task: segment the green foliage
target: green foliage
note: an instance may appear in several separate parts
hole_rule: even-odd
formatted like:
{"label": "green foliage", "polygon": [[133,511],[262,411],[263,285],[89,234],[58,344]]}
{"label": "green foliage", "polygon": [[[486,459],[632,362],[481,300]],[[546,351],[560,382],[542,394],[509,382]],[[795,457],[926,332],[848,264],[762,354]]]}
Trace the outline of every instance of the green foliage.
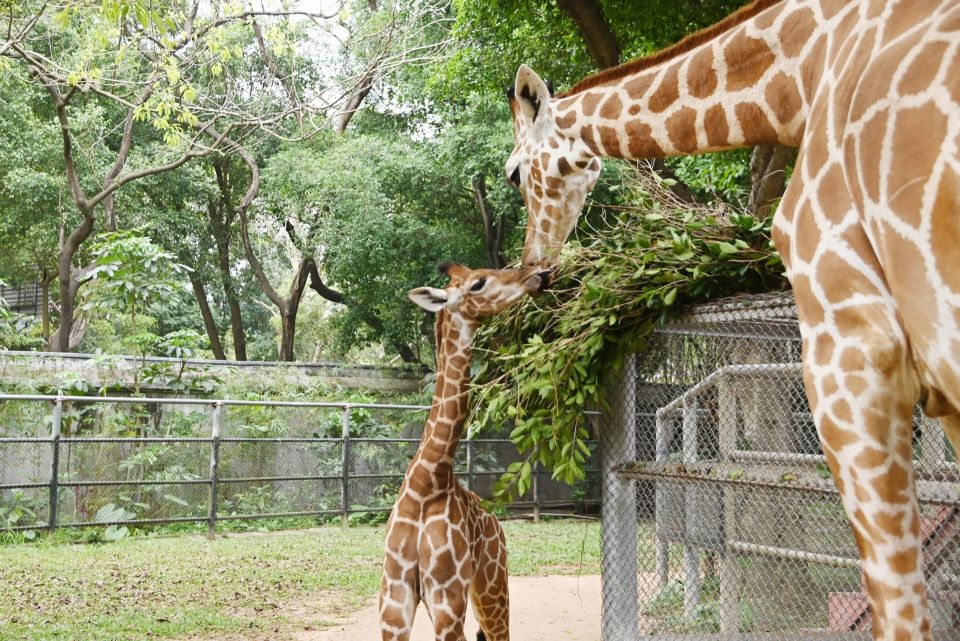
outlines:
{"label": "green foliage", "polygon": [[[483,2],[455,0],[453,6],[455,21],[451,34],[456,46],[454,53],[438,63],[432,79],[426,86],[429,91],[447,101],[460,99],[474,91],[500,96],[513,81],[520,62],[530,65],[544,78],[549,78],[562,90],[597,68],[569,15],[554,2],[520,2],[516,0],[495,0]],[[618,42],[622,61],[663,48],[695,30],[714,23],[750,0],[705,0],[694,3],[680,3],[669,0],[634,3],[605,0],[599,4]]]}
{"label": "green foliage", "polygon": [[171,293],[178,284],[178,277],[183,275],[189,268],[175,261],[173,255],[154,244],[150,238],[137,234],[134,230],[102,234],[91,246],[90,250],[94,257],[94,265],[84,278],[92,284],[88,291],[82,310],[96,310],[107,314],[120,313],[134,317],[149,304],[163,299]]}
{"label": "green foliage", "polygon": [[749,164],[751,149],[740,149],[734,151],[679,157],[666,160],[667,164],[672,167],[678,178],[700,196],[707,200],[713,199],[719,196],[722,200],[740,207],[746,207],[750,189],[750,179]]}
{"label": "green foliage", "polygon": [[482,363],[475,380],[471,432],[511,427],[510,438],[526,456],[501,478],[495,490],[503,501],[527,490],[534,460],[553,470],[553,477],[571,483],[584,478],[584,463],[589,452],[587,422],[583,411],[603,407],[604,397],[602,391],[611,373],[618,371],[623,356],[642,346],[645,339],[666,317],[695,302],[740,292],[765,291],[786,285],[782,264],[770,241],[770,221],[743,215],[686,209],[672,199],[660,185],[637,182],[630,187],[635,206],[607,210],[606,226],[592,230],[562,255],[554,286],[546,293],[500,315],[480,332],[478,350]]}

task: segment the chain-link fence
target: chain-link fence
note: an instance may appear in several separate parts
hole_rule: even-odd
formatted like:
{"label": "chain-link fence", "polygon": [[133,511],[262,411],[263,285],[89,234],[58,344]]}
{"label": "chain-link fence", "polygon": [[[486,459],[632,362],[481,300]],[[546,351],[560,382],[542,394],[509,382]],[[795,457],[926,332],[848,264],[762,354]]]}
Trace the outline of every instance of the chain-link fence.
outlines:
{"label": "chain-link fence", "polygon": [[[419,443],[428,407],[407,405],[151,398],[0,395],[0,532],[94,526],[109,527],[206,522],[211,536],[218,522],[306,517],[360,522],[384,517],[392,508],[405,470]],[[463,484],[483,497],[490,497],[494,482],[519,455],[507,439],[487,438],[462,441],[454,469]],[[593,473],[593,483],[572,489],[538,472],[530,494],[510,508],[533,510],[535,517],[541,509],[594,509],[600,488]]]}
{"label": "chain-link fence", "polygon": [[[654,333],[644,352],[630,359],[610,398],[612,409],[600,431],[603,490],[603,641],[694,639],[867,639],[872,619],[863,588],[855,542],[823,458],[802,385],[798,326],[792,298],[785,293],[737,298],[702,306]],[[960,623],[960,505],[954,456],[937,422],[916,411],[914,452],[919,479],[924,553],[935,638],[956,638]]]}

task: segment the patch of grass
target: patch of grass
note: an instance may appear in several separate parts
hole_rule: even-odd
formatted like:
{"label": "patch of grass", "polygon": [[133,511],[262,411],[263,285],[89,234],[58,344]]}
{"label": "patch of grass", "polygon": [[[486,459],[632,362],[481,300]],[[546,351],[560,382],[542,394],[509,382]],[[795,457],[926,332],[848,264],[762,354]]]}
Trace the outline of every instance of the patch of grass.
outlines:
{"label": "patch of grass", "polygon": [[[321,627],[332,617],[355,610],[377,595],[382,564],[384,529],[381,525],[348,528],[326,527],[305,531],[233,535],[210,542],[200,537],[136,537],[103,545],[76,545],[53,542],[0,546],[0,638],[27,641],[143,641],[147,639],[178,639],[244,632],[303,629],[306,625]],[[599,523],[567,520],[537,523],[505,521],[511,574],[592,573],[599,572]]]}
{"label": "patch of grass", "polygon": [[508,566],[510,575],[576,574],[598,574],[600,570],[600,526],[598,521],[567,520],[544,521],[538,524],[517,520],[502,522],[508,545]]}

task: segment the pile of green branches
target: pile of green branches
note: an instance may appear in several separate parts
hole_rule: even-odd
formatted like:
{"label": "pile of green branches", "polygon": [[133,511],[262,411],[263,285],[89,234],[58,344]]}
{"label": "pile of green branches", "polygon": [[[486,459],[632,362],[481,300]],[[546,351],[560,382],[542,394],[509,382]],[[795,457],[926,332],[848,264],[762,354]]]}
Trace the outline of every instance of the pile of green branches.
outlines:
{"label": "pile of green branches", "polygon": [[506,501],[527,492],[534,462],[552,470],[554,478],[570,483],[585,478],[584,465],[590,452],[585,410],[604,408],[604,386],[620,367],[623,357],[643,348],[646,339],[666,318],[697,302],[735,294],[768,291],[787,287],[782,263],[770,240],[770,220],[718,208],[680,203],[662,183],[638,176],[625,186],[627,206],[603,208],[562,253],[551,289],[494,318],[479,334],[476,349],[478,365],[472,392],[471,432],[512,428],[510,438],[526,459],[511,466],[494,488],[498,501]]}

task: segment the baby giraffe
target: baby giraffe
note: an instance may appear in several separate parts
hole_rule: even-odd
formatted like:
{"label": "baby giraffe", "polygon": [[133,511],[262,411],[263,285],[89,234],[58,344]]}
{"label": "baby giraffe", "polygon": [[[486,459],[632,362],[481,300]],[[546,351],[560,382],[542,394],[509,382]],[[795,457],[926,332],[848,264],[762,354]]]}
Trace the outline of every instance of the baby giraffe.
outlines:
{"label": "baby giraffe", "polygon": [[408,641],[417,607],[422,600],[432,620],[437,641],[463,641],[468,594],[480,627],[477,641],[507,641],[509,617],[505,536],[496,518],[481,508],[479,496],[463,488],[453,475],[454,458],[466,417],[473,335],[483,321],[547,286],[549,273],[536,266],[517,270],[473,270],[457,264],[442,264],[439,269],[451,279],[445,289],[422,287],[409,291],[409,298],[425,309],[436,312],[436,343],[437,377],[432,406],[419,447],[408,468],[388,525],[380,598],[380,622],[383,641]]}

